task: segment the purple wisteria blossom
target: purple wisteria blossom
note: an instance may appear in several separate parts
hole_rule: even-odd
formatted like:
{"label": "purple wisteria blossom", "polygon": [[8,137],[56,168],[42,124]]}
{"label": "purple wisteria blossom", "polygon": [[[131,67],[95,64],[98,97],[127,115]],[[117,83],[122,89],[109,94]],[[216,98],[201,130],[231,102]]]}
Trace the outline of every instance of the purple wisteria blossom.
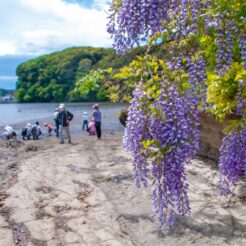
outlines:
{"label": "purple wisteria blossom", "polygon": [[220,155],[219,166],[220,170],[219,185],[219,190],[221,195],[226,195],[231,192],[230,187],[232,185],[236,185],[238,181],[240,176],[246,175],[246,125],[241,130],[235,131],[230,134],[223,139],[222,145],[220,149]]}
{"label": "purple wisteria blossom", "polygon": [[162,84],[163,88],[161,91],[160,97],[156,99],[153,107],[163,116],[156,118],[152,116],[150,125],[151,139],[155,141],[152,147],[159,148],[159,153],[152,161],[152,174],[153,178],[152,198],[152,202],[155,215],[157,216],[161,227],[173,225],[175,213],[186,215],[190,213],[189,199],[187,194],[189,186],[186,181],[185,167],[196,154],[198,150],[200,134],[198,128],[198,110],[189,102],[186,94],[180,96],[174,84],[170,84],[166,82]]}
{"label": "purple wisteria blossom", "polygon": [[242,60],[244,63],[244,67],[246,70],[246,35],[244,32],[239,38],[238,40],[240,49],[241,50],[241,54]]}
{"label": "purple wisteria blossom", "polygon": [[[222,76],[227,72],[235,58],[234,51],[240,49],[241,59],[246,67],[246,37],[244,33],[240,33],[235,18],[228,18],[229,13],[225,13],[217,1],[191,0],[122,0],[115,1],[111,8],[111,13],[109,17],[108,30],[114,41],[114,46],[118,53],[123,53],[136,44],[146,43],[149,38],[160,32],[167,34],[171,42],[169,53],[173,54],[170,60],[166,62],[168,69],[175,73],[179,74],[181,70],[188,74],[187,82],[184,90],[180,89],[180,84],[167,79],[159,85],[160,95],[156,98],[149,98],[145,92],[144,83],[140,83],[134,91],[128,114],[127,126],[124,137],[124,147],[133,154],[133,178],[138,188],[142,185],[147,186],[149,177],[152,177],[152,199],[153,209],[161,227],[173,225],[175,214],[186,215],[190,213],[185,167],[198,152],[200,135],[199,129],[199,113],[205,111],[206,105],[206,69],[211,69],[208,65],[214,65],[214,56],[209,64],[211,58],[204,50],[197,52],[197,48],[200,39],[199,34],[203,32],[212,42],[211,49],[216,55],[216,66],[212,69]],[[222,196],[230,193],[230,185],[236,184],[240,176],[244,173],[246,178],[246,129],[245,125],[238,130],[231,133],[225,137],[221,148],[219,189]],[[237,97],[237,113],[243,118],[246,103],[242,90],[244,81],[239,81],[240,85]],[[195,47],[189,47],[190,41]],[[216,15],[210,10],[217,10]]]}
{"label": "purple wisteria blossom", "polygon": [[[147,178],[152,175],[153,179],[152,188],[152,198],[153,210],[159,221],[161,227],[173,225],[175,212],[182,215],[189,214],[190,210],[189,202],[187,193],[188,191],[188,185],[186,181],[185,167],[196,154],[199,148],[199,144],[200,134],[198,129],[199,123],[199,112],[196,104],[190,99],[190,95],[185,93],[180,95],[174,83],[164,82],[162,86],[160,97],[151,102],[152,104],[150,111],[146,112],[146,103],[150,103],[140,85],[135,89],[131,105],[129,109],[129,114],[124,139],[124,144],[126,149],[132,152],[133,156],[133,177],[138,188],[142,183],[147,186]],[[151,144],[145,150],[143,141],[151,140]],[[148,162],[152,171],[152,173],[148,173]],[[160,113],[159,118],[155,116],[156,112]],[[149,160],[148,156],[153,156]]]}
{"label": "purple wisteria blossom", "polygon": [[119,53],[123,53],[129,48],[133,47],[134,44],[138,44],[142,42],[146,42],[149,36],[151,36],[164,29],[162,22],[167,19],[167,12],[170,4],[170,0],[165,1],[161,0],[125,0],[121,1],[121,5],[117,13],[114,9],[118,7],[113,4],[110,10],[111,13],[109,17],[108,30],[114,40],[114,46]]}
{"label": "purple wisteria blossom", "polygon": [[131,106],[129,107],[128,114],[127,123],[124,137],[123,141],[124,143],[124,147],[133,154],[133,178],[135,182],[137,187],[140,188],[142,182],[146,187],[147,185],[148,165],[146,156],[147,152],[143,149],[142,141],[149,138],[149,134],[147,130],[149,120],[146,114],[145,109],[145,105],[144,100],[146,97],[145,93],[141,89],[141,82],[136,88],[133,93],[133,98],[131,102]]}

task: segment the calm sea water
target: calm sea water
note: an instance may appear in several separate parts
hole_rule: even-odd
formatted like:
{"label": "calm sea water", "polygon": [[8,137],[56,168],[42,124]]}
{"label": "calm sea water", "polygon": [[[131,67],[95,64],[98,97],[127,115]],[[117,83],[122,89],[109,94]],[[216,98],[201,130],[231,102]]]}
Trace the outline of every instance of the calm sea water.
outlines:
{"label": "calm sea water", "polygon": [[[55,109],[60,105],[56,103],[36,103],[34,104],[0,104],[0,127],[7,125],[5,124],[14,125],[20,123],[29,122],[33,123],[34,121],[45,118],[49,118],[53,122],[53,113]],[[108,124],[113,123],[118,123],[118,114],[122,108],[124,108],[127,106],[124,104],[117,104],[101,103],[100,106],[103,116],[103,121]],[[66,105],[67,109],[73,113],[77,119],[82,117],[84,110],[90,114],[92,111],[92,107],[93,103],[67,103]]]}

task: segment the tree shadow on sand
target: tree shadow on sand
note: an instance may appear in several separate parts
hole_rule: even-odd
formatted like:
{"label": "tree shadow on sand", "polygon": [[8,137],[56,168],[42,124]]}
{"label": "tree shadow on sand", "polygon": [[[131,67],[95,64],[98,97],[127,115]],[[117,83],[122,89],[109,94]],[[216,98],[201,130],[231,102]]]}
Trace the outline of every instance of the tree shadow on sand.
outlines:
{"label": "tree shadow on sand", "polygon": [[[169,236],[178,237],[186,233],[188,228],[192,233],[199,234],[203,237],[209,238],[214,237],[218,237],[223,238],[225,243],[229,243],[236,239],[246,239],[246,224],[241,222],[230,213],[230,211],[227,211],[227,214],[220,214],[215,211],[213,211],[217,213],[213,213],[211,208],[211,213],[204,208],[202,209],[191,217],[187,217],[177,216],[176,221],[174,226],[168,233]],[[165,237],[165,233],[159,231],[158,234]]]}

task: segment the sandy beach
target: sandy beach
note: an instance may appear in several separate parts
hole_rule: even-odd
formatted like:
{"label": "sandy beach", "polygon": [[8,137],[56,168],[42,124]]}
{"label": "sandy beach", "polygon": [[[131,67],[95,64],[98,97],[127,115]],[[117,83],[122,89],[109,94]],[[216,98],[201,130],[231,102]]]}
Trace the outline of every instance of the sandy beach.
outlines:
{"label": "sandy beach", "polygon": [[217,168],[215,163],[196,158],[188,168],[190,188],[189,194],[191,202],[192,214],[188,217],[177,217],[174,228],[167,230],[160,230],[157,222],[153,215],[151,204],[151,188],[137,190],[131,179],[131,156],[123,149],[122,142],[123,129],[120,125],[118,131],[112,131],[106,127],[102,140],[98,141],[95,137],[90,137],[74,128],[73,133],[73,144],[60,145],[57,138],[44,136],[40,141],[17,141],[7,142],[1,141],[0,148],[0,176],[1,180],[0,189],[0,246],[26,245],[37,246],[80,245],[103,246],[146,246],[170,245],[168,246],[203,245],[215,246],[224,245],[246,245],[246,217],[245,200],[233,195],[227,198],[219,198],[216,185],[218,174]]}

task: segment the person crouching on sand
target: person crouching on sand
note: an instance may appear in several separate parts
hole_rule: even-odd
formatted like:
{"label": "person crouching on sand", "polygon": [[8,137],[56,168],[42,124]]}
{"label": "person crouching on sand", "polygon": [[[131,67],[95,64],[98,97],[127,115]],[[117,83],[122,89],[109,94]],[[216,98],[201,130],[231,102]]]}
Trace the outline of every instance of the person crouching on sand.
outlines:
{"label": "person crouching on sand", "polygon": [[64,144],[64,143],[63,131],[65,131],[68,137],[68,143],[71,143],[71,137],[69,125],[71,120],[73,119],[73,114],[71,113],[67,110],[66,109],[64,104],[60,104],[59,108],[58,121],[61,127],[60,134],[61,142],[59,143]]}
{"label": "person crouching on sand", "polygon": [[31,134],[33,138],[33,140],[38,140],[38,139],[41,134],[41,128],[38,121],[36,123],[31,126]]}
{"label": "person crouching on sand", "polygon": [[27,123],[27,124],[25,128],[23,128],[22,133],[23,140],[26,140],[26,137],[29,141],[32,135],[32,124],[31,123]]}
{"label": "person crouching on sand", "polygon": [[4,132],[2,134],[2,138],[7,140],[12,139],[16,139],[17,135],[16,133],[10,125],[6,125],[4,129]]}
{"label": "person crouching on sand", "polygon": [[37,128],[37,134],[38,138],[42,135],[42,131],[41,126],[40,126],[38,121],[36,121],[35,124]]}
{"label": "person crouching on sand", "polygon": [[47,129],[48,131],[48,135],[51,136],[52,131],[55,131],[54,127],[50,124],[46,123],[44,123],[44,125]]}

